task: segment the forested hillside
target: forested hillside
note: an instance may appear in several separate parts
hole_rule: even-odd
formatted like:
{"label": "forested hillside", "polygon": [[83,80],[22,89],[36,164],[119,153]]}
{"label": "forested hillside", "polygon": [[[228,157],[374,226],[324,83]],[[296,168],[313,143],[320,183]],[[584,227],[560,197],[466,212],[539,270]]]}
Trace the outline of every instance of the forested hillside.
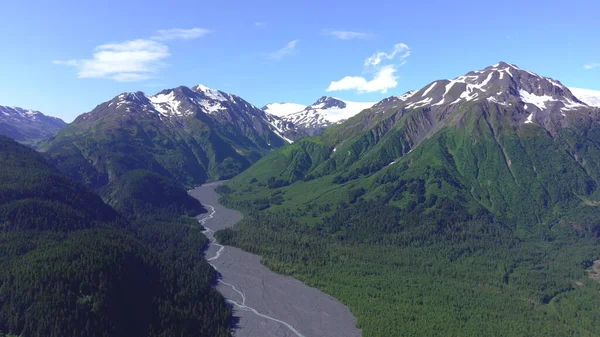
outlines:
{"label": "forested hillside", "polygon": [[[0,137],[0,282],[0,336],[161,336],[228,336],[231,312],[220,295],[211,286],[216,273],[202,258],[201,251],[206,243],[195,220],[178,217],[182,210],[190,212],[201,210],[201,204],[183,205],[181,209],[159,208],[156,213],[146,204],[155,204],[156,193],[151,193],[139,202],[130,199],[131,203],[123,206],[123,213],[119,214],[88,189],[64,176],[46,163],[42,156],[8,138]],[[133,198],[139,197],[138,179],[130,179],[130,185],[122,188]]]}
{"label": "forested hillside", "polygon": [[268,155],[220,189],[225,203],[250,215],[234,229],[217,233],[222,241],[262,255],[270,267],[321,288],[347,304],[356,316],[365,336],[593,336],[600,327],[600,284],[587,276],[594,260],[600,259],[600,197],[600,111],[580,101],[560,82],[502,63],[450,80],[435,81],[422,89],[385,100],[340,125],[327,129],[321,136],[303,139]]}

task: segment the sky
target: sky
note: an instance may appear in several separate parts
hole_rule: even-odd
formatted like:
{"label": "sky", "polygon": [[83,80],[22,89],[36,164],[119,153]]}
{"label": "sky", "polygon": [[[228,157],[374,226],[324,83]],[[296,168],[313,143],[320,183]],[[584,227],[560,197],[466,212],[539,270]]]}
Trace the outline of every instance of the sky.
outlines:
{"label": "sky", "polygon": [[0,5],[0,105],[17,106],[36,110],[71,121],[77,116],[123,92],[141,91],[152,95],[164,89],[201,84],[237,95],[259,107],[272,102],[292,102],[308,105],[325,95],[355,101],[376,101],[414,89],[418,89],[437,79],[451,78],[504,61],[558,80],[568,86],[600,90],[600,1],[591,0],[469,1],[280,1],[129,1],[125,0],[81,1],[22,1],[3,1]]}

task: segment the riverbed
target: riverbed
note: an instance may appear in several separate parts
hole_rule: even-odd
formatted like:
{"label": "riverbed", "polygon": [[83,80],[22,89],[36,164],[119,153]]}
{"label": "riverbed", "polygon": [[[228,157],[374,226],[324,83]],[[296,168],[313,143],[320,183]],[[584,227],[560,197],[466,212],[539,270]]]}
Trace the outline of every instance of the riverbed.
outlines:
{"label": "riverbed", "polygon": [[211,242],[204,256],[219,273],[219,278],[216,287],[232,306],[236,320],[234,328],[234,336],[239,337],[361,337],[361,332],[356,326],[356,320],[347,307],[332,297],[291,277],[275,274],[260,263],[260,256],[248,253],[234,247],[219,245],[214,239],[213,232],[232,226],[243,218],[241,213],[218,204],[218,196],[215,189],[222,181],[201,186],[190,191],[191,195],[198,199],[209,211],[197,218],[206,229],[205,234]]}

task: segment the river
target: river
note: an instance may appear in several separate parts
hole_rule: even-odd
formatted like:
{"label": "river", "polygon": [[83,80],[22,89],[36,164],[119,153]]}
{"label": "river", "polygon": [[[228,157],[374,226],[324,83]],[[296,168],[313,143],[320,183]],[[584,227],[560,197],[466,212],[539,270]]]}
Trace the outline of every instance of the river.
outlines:
{"label": "river", "polygon": [[356,320],[347,307],[329,295],[310,287],[291,277],[275,274],[260,263],[260,256],[248,253],[234,247],[220,245],[214,240],[213,232],[232,226],[243,218],[241,213],[218,204],[218,196],[215,189],[221,182],[203,185],[190,191],[191,195],[199,200],[209,212],[198,217],[199,221],[206,229],[205,234],[211,242],[205,253],[206,260],[218,271],[219,277],[216,288],[232,306],[236,322],[234,328],[234,336],[239,337],[361,337],[361,332],[356,326]]}

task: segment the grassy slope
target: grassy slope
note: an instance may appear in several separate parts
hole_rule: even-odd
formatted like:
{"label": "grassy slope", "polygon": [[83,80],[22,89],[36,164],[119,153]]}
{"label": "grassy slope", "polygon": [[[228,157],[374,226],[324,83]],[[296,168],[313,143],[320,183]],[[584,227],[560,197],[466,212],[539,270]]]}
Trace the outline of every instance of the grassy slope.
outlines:
{"label": "grassy slope", "polygon": [[[595,205],[598,195],[600,152],[599,126],[585,123],[552,136],[535,125],[527,125],[515,131],[504,126],[501,120],[473,116],[457,127],[447,127],[409,153],[398,137],[402,132],[403,123],[374,142],[377,134],[369,131],[354,135],[320,163],[306,160],[327,154],[327,136],[300,141],[266,157],[231,181],[224,199],[228,205],[250,212],[259,208],[277,214],[270,228],[251,215],[232,232],[221,234],[227,242],[263,255],[271,268],[292,275],[323,289],[346,303],[357,316],[366,336],[396,335],[409,336],[451,335],[528,336],[591,336],[598,327],[599,285],[588,279],[585,270],[600,254],[597,238],[600,232],[600,223],[593,218],[600,213]],[[427,214],[445,214],[451,218],[462,211],[472,217],[453,221],[450,227],[462,228],[460,223],[472,224],[474,214],[489,214],[502,229],[500,234],[484,234],[466,248],[460,236],[439,227],[444,218],[424,219]],[[342,215],[352,209],[379,209],[379,204],[395,205],[402,215],[399,221],[376,222],[381,211],[361,218]],[[296,180],[292,173],[295,169],[310,177],[307,182]],[[378,233],[369,239],[352,240],[356,233]],[[301,223],[287,227],[280,224],[291,217]],[[373,168],[394,159],[395,163],[372,173]],[[398,233],[385,231],[389,226],[398,227]],[[449,199],[452,210],[443,213]],[[290,182],[297,181],[288,186],[273,188]],[[297,162],[308,163],[298,169]],[[310,251],[304,255],[293,250]],[[313,248],[308,242],[318,242]],[[273,185],[274,179],[283,181]]]}

